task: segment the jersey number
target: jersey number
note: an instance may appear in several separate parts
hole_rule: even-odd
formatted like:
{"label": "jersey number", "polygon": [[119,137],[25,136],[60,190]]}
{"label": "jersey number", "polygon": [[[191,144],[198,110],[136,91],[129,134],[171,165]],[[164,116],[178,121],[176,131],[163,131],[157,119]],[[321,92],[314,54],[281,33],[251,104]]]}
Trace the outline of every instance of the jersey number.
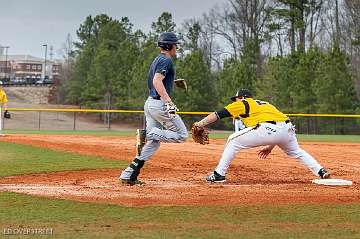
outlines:
{"label": "jersey number", "polygon": [[265,101],[255,100],[255,102],[259,105],[264,105],[269,103]]}

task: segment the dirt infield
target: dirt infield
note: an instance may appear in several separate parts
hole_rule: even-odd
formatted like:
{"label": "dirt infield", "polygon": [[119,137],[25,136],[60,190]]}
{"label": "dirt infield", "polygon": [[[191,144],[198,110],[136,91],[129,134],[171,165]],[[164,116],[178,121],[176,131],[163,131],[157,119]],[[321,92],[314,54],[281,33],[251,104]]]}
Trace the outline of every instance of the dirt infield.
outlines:
{"label": "dirt infield", "polygon": [[[206,183],[203,178],[214,169],[222,152],[225,140],[212,140],[210,145],[206,146],[195,144],[190,140],[183,144],[163,144],[153,159],[146,163],[140,178],[147,183],[143,186],[127,186],[120,183],[117,178],[120,171],[112,169],[104,170],[71,171],[43,174],[34,174],[0,178],[0,191],[6,191],[19,192],[34,195],[83,201],[93,201],[127,205],[230,205],[276,203],[337,203],[360,202],[360,144],[342,143],[301,143],[303,148],[317,158],[320,163],[325,166],[332,172],[333,178],[339,178],[351,180],[355,183],[351,186],[323,186],[311,184],[311,180],[316,178],[310,171],[301,165],[294,159],[289,158],[276,147],[267,160],[257,160],[257,149],[242,151],[233,162],[228,174],[226,183],[220,185]],[[135,139],[126,137],[98,136],[30,135],[9,135],[0,139],[2,141],[13,142],[80,154],[101,156],[114,160],[125,160],[129,161],[133,160]]]}

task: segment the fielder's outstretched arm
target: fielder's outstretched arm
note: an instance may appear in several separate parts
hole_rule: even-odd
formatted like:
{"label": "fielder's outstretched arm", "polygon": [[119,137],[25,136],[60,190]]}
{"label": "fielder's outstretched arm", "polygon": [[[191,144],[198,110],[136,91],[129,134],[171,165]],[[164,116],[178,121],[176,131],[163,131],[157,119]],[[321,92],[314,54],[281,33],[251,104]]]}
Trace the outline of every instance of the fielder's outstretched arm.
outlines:
{"label": "fielder's outstretched arm", "polygon": [[215,112],[214,112],[210,114],[201,120],[199,121],[194,123],[195,125],[200,127],[204,127],[208,125],[217,121],[218,119],[218,117]]}
{"label": "fielder's outstretched arm", "polygon": [[213,123],[220,119],[228,117],[232,117],[232,116],[224,107],[224,109],[212,113],[207,116],[200,121],[195,123],[195,125],[200,126],[198,127],[203,127]]}

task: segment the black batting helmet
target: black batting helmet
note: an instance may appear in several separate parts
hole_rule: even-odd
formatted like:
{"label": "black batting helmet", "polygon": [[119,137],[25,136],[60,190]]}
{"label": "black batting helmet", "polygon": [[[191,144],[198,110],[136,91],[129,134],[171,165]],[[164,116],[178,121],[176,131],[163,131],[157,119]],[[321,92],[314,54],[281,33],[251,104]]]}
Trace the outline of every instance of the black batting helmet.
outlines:
{"label": "black batting helmet", "polygon": [[176,35],[172,32],[164,32],[160,34],[158,41],[158,46],[163,49],[168,51],[172,49],[172,45],[175,44],[180,44],[179,40]]}
{"label": "black batting helmet", "polygon": [[250,90],[246,89],[240,89],[236,92],[235,96],[233,96],[230,98],[232,101],[236,101],[236,98],[241,97],[248,97],[252,98],[253,96],[253,95]]}

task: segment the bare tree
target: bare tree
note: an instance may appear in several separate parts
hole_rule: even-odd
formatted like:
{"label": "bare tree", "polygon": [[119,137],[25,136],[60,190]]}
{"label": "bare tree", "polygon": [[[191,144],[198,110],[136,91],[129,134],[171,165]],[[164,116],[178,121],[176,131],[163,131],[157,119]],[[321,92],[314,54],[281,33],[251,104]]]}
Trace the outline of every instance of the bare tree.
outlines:
{"label": "bare tree", "polygon": [[55,79],[54,78],[54,83],[51,90],[52,92],[52,98],[51,100],[56,103],[63,103],[66,101],[65,98],[66,84],[70,79],[72,76],[74,61],[74,53],[75,55],[74,47],[74,43],[70,34],[67,34],[66,41],[62,44],[62,48],[59,50],[59,54],[62,56],[63,60],[60,70],[60,76]]}
{"label": "bare tree", "polygon": [[341,28],[343,29],[342,40],[342,44],[344,48],[348,53],[350,55],[351,63],[353,71],[353,75],[355,79],[355,86],[357,93],[358,98],[360,99],[360,39],[360,2],[357,0],[343,0],[343,10],[345,14],[346,18],[344,18],[341,24]]}
{"label": "bare tree", "polygon": [[[205,36],[210,36],[211,42],[207,41],[207,46],[211,46],[211,56],[217,56],[210,59],[215,62],[218,60],[220,64],[223,57],[235,59],[240,59],[247,52],[249,55],[249,49],[256,63],[257,74],[261,74],[262,59],[262,44],[265,40],[266,35],[268,30],[267,25],[271,16],[271,8],[274,3],[273,1],[265,0],[230,0],[221,7],[218,6],[212,9],[209,13],[204,15],[200,22]],[[216,44],[220,42],[223,44]]]}
{"label": "bare tree", "polygon": [[291,49],[291,52],[297,51],[306,51],[306,49],[313,47],[317,36],[320,34],[321,30],[320,28],[321,24],[321,16],[323,8],[324,0],[276,0],[277,5],[275,7],[273,11],[275,25],[276,23],[278,27],[278,31],[282,31],[287,30],[287,37],[288,43],[284,42],[278,45],[287,46]]}

